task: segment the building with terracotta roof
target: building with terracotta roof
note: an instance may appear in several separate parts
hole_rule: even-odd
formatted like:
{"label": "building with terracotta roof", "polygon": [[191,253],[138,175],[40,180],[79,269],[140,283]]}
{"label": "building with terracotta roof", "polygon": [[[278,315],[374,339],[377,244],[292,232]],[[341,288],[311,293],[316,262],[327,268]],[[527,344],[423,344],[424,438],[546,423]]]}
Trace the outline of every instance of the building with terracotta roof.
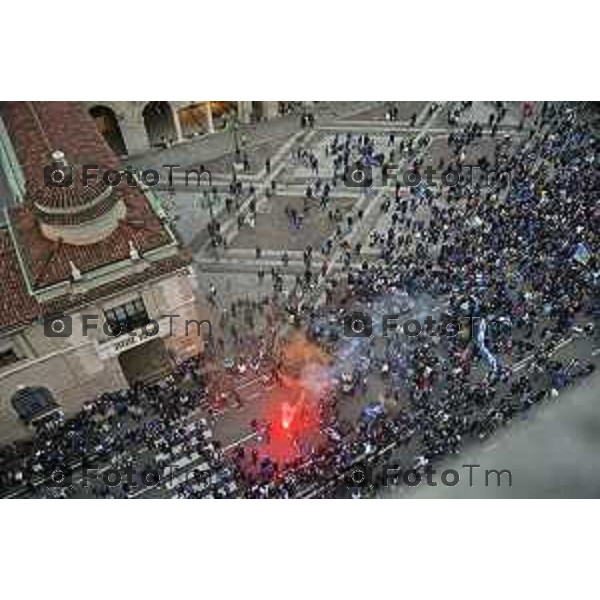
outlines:
{"label": "building with terracotta roof", "polygon": [[[3,210],[0,228],[0,438],[17,437],[25,432],[10,401],[22,386],[42,386],[48,389],[66,413],[79,409],[83,402],[105,391],[117,389],[167,368],[173,361],[201,351],[203,329],[197,318],[189,254],[183,249],[165,219],[158,197],[136,180],[113,186],[100,178],[83,186],[80,174],[85,165],[97,165],[100,170],[123,170],[118,158],[97,129],[85,106],[74,102],[6,102],[0,105],[0,206]],[[57,174],[68,177],[58,185],[52,178]],[[113,335],[116,328],[128,333]]]}

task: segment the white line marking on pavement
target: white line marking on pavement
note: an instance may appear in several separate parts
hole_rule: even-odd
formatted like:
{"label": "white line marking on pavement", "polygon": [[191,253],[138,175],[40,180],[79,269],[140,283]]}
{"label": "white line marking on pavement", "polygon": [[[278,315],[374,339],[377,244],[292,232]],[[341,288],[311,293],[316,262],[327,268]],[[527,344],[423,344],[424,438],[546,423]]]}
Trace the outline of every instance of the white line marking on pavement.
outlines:
{"label": "white line marking on pavement", "polygon": [[513,372],[517,372],[523,369],[534,357],[534,355],[530,355],[530,356],[525,358],[518,363],[513,367]]}
{"label": "white line marking on pavement", "polygon": [[234,388],[236,390],[240,390],[250,386],[256,383],[261,381],[262,377],[256,377]]}
{"label": "white line marking on pavement", "polygon": [[226,452],[252,439],[258,436],[258,435],[257,431],[247,435],[223,448],[223,452]]}
{"label": "white line marking on pavement", "polygon": [[159,487],[160,483],[159,484],[150,486],[143,486],[138,490],[135,492],[128,494],[127,498],[132,499],[137,497],[149,491],[158,487]]}
{"label": "white line marking on pavement", "polygon": [[[513,372],[517,372],[524,368],[534,357],[533,354],[518,362],[513,368]],[[550,353],[551,356],[557,351],[574,341],[574,337],[569,337],[559,343]]]}
{"label": "white line marking on pavement", "polygon": [[[223,452],[227,452],[240,445],[258,436],[258,432],[253,432],[235,441],[223,448]],[[132,499],[137,497],[141,495],[158,486],[147,486],[149,487],[144,487],[128,495],[128,498]]]}
{"label": "white line marking on pavement", "polygon": [[570,338],[567,338],[561,342],[552,350],[552,354],[563,347],[571,343],[575,339],[572,337],[568,337]]}

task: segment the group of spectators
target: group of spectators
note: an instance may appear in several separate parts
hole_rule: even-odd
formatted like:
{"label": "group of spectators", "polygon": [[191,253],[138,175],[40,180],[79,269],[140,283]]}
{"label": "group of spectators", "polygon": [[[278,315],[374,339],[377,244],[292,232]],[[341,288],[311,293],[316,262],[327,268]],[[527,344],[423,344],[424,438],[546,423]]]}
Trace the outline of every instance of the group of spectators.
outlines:
{"label": "group of spectators", "polygon": [[[485,135],[495,139],[508,111],[504,103],[496,103],[487,124],[468,119],[471,102],[450,108],[448,122],[455,127],[447,140],[451,158],[445,166],[460,173],[458,184],[452,187],[397,189],[393,198],[382,202],[382,211],[389,214],[387,229],[372,231],[370,246],[378,252],[375,259],[357,253],[360,265],[326,277],[325,284],[344,292],[329,296],[325,306],[306,305],[296,320],[335,357],[344,354],[346,363],[354,363],[355,393],[366,393],[368,379],[382,378],[385,388],[381,417],[355,423],[351,433],[339,419],[338,407],[344,393],[339,385],[335,390],[330,417],[321,424],[328,443],[260,482],[255,482],[246,492],[253,497],[312,496],[374,493],[380,480],[357,484],[347,477],[355,465],[399,453],[406,468],[423,468],[443,455],[459,452],[467,441],[484,438],[543,400],[559,395],[561,389],[595,369],[589,358],[558,358],[558,349],[574,339],[586,336],[597,341],[600,274],[598,259],[600,222],[598,142],[585,120],[579,118],[576,106],[542,103],[535,112],[530,105],[524,107],[518,140],[505,135],[496,141],[493,156],[479,157],[479,173],[463,176],[464,158]],[[471,323],[470,332],[447,336],[435,331],[414,338],[399,332],[378,341],[377,336],[350,340],[341,333],[345,318],[362,310],[378,321],[408,293],[417,306],[443,306],[442,317]],[[355,158],[374,156],[380,151],[368,136],[349,136],[341,144],[334,138],[330,149],[334,170],[347,168]],[[422,151],[418,144],[404,152],[411,170],[422,168]],[[334,371],[331,377],[338,382],[343,379]]]}
{"label": "group of spectators", "polygon": [[[205,382],[200,368],[200,359],[194,358],[179,364],[176,372],[154,383],[137,384],[130,388],[103,395],[86,403],[80,411],[53,428],[38,431],[33,438],[0,447],[0,494],[34,497],[74,497],[123,498],[133,495],[141,486],[140,475],[147,471],[150,475],[144,486],[156,485],[166,477],[165,469],[175,448],[180,455],[201,451],[209,464],[211,475],[221,469],[221,457],[218,441],[211,441],[211,447],[206,446],[206,439],[212,437],[207,420],[198,421],[200,412],[206,412],[208,404]],[[122,469],[133,466],[136,476],[131,482],[126,478],[116,486],[105,482],[99,474],[110,468]],[[200,427],[207,433],[194,442]],[[175,478],[178,469],[171,469],[167,476]],[[190,431],[189,423],[200,423]],[[185,486],[179,487],[178,492],[184,493]]]}
{"label": "group of spectators", "polygon": [[[495,104],[486,124],[469,118],[472,103],[461,103],[448,109],[450,159],[442,165],[459,173],[458,183],[451,187],[394,187],[382,194],[380,227],[370,233],[368,254],[359,243],[351,245],[352,225],[322,243],[323,248],[342,247],[343,267],[337,270],[322,269],[310,277],[295,280],[302,294],[284,293],[280,270],[273,269],[274,293],[262,302],[241,301],[223,309],[221,335],[240,347],[237,320],[252,329],[259,314],[266,330],[244,349],[243,365],[257,364],[276,371],[275,332],[291,323],[334,358],[328,374],[332,384],[319,402],[321,440],[282,465],[262,458],[251,472],[239,467],[245,449],[227,454],[213,438],[207,421],[197,424],[200,414],[215,415],[209,408],[220,393],[204,377],[204,363],[228,345],[223,339],[215,339],[206,356],[184,362],[166,379],[101,396],[58,427],[26,441],[0,448],[0,490],[6,494],[19,489],[32,496],[49,495],[45,481],[55,469],[79,469],[88,463],[137,465],[141,468],[164,470],[169,461],[183,461],[185,478],[177,475],[168,490],[176,497],[319,497],[376,493],[378,478],[358,483],[349,475],[358,464],[376,465],[381,457],[399,456],[408,468],[422,468],[446,454],[459,452],[467,440],[482,439],[594,368],[592,362],[560,360],[555,354],[561,345],[577,336],[597,336],[596,321],[600,312],[598,262],[600,215],[597,138],[572,105],[545,103],[523,111],[523,131],[497,138],[507,111],[504,103]],[[440,315],[449,319],[494,324],[449,336],[433,331],[412,338],[399,330],[386,336],[348,338],[342,330],[348,316],[364,310],[377,323],[386,312],[406,312],[406,306],[421,312],[439,307]],[[384,170],[389,151],[417,172],[422,169],[430,139],[393,140],[381,148],[367,135],[332,138],[326,155],[336,176],[356,160],[379,156],[371,165]],[[346,395],[366,394],[375,378],[384,386],[377,415],[348,424],[339,415]],[[486,136],[496,139],[493,156],[478,157],[478,173],[463,175],[464,160]],[[136,493],[127,483],[113,489],[99,483],[86,492],[95,497],[130,497]],[[321,200],[323,186],[306,198],[321,210],[330,210]],[[82,491],[76,485],[59,487],[61,497],[77,496]],[[297,156],[315,172],[315,154]],[[312,246],[304,254],[306,270],[314,268]],[[324,286],[324,302],[309,299]]]}

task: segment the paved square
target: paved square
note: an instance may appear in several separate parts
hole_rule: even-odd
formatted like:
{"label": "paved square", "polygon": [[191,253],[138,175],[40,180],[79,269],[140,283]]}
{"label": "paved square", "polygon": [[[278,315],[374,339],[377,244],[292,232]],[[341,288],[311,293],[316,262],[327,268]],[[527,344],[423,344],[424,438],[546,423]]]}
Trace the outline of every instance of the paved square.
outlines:
{"label": "paved square", "polygon": [[[533,350],[566,362],[590,353],[592,341],[583,335],[591,285],[585,269],[564,250],[571,243],[595,244],[584,216],[595,214],[585,193],[577,196],[584,209],[559,213],[560,204],[543,196],[557,188],[577,189],[579,178],[560,178],[589,168],[574,158],[585,138],[568,135],[570,112],[558,104],[554,114],[565,118],[561,129],[551,120],[523,121],[522,102],[415,102],[396,102],[398,121],[386,121],[387,102],[304,103],[295,115],[240,128],[238,139],[250,167],[232,180],[234,137],[222,132],[138,157],[135,164],[155,167],[173,160],[183,165],[203,165],[213,173],[212,186],[155,192],[168,222],[193,256],[193,285],[200,315],[210,320],[213,335],[201,357],[179,365],[159,403],[151,394],[135,401],[149,408],[145,414],[97,415],[107,432],[127,430],[136,448],[117,458],[162,466],[168,458],[181,466],[177,481],[145,491],[122,490],[131,497],[264,497],[359,496],[364,492],[344,483],[348,470],[370,458],[392,457],[410,469],[421,469],[446,454],[459,452],[466,440],[483,439],[540,400],[542,393],[562,389],[556,374],[548,372]],[[532,168],[538,185],[511,189],[498,186],[492,191],[465,183],[454,190],[387,184],[380,179],[381,161],[393,163],[400,177],[417,159],[437,169],[458,161],[473,166],[484,156],[492,166],[497,154]],[[404,325],[475,315],[491,322],[446,338],[442,334],[412,335]],[[347,187],[340,176],[344,166],[359,161],[371,166],[376,175],[372,188]],[[537,178],[542,147],[554,169]],[[153,430],[167,412],[172,420],[167,430]],[[386,335],[390,316],[402,323],[394,334]],[[560,277],[552,278],[544,265],[555,260]],[[533,233],[538,226],[549,232],[542,245]],[[523,158],[532,147],[537,153],[533,167]],[[301,114],[314,116],[314,124],[300,123]],[[512,338],[503,330],[509,316]],[[138,438],[131,432],[138,426],[145,430]],[[418,117],[414,128],[407,123],[413,114]],[[76,490],[83,496],[105,493]]]}

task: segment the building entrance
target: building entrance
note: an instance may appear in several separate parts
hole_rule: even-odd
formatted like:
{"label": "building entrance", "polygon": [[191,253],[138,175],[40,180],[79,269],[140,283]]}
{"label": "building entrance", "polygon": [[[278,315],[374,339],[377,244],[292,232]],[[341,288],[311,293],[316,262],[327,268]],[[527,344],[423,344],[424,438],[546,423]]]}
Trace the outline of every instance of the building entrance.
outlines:
{"label": "building entrance", "polygon": [[161,338],[149,341],[121,353],[118,358],[120,366],[127,381],[130,385],[140,382],[147,382],[167,375],[172,369],[172,363],[163,340]]}

